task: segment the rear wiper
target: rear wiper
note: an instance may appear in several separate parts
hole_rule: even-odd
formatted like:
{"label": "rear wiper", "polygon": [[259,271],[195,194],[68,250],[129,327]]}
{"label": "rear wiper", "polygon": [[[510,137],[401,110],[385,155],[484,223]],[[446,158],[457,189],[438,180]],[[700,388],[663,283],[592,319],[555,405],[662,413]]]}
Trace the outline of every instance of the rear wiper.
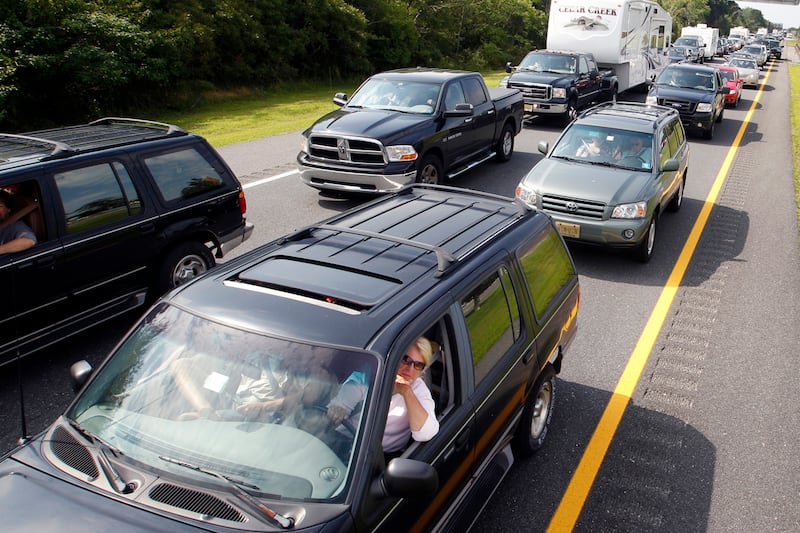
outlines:
{"label": "rear wiper", "polygon": [[161,460],[211,476],[223,481],[233,492],[242,501],[250,507],[265,515],[276,522],[284,529],[291,529],[294,525],[294,519],[290,517],[285,517],[276,512],[259,502],[246,491],[241,488],[243,486],[257,491],[259,487],[208,469],[186,462],[165,456],[158,456]]}
{"label": "rear wiper", "polygon": [[130,494],[134,489],[136,485],[125,481],[108,458],[107,451],[116,457],[123,455],[121,451],[110,445],[103,440],[82,427],[79,423],[73,420],[62,417],[66,420],[66,424],[62,424],[73,436],[77,433],[94,447],[94,454],[92,446],[87,448],[95,459],[104,475],[109,483],[116,492],[122,494]]}

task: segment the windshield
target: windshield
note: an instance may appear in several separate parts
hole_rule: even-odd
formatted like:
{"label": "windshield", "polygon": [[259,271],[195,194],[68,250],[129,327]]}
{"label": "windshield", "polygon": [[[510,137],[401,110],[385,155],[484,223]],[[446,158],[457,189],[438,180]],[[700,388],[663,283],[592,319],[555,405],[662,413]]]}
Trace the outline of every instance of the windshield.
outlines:
{"label": "windshield", "polygon": [[359,438],[362,402],[352,412],[359,410],[354,427],[334,426],[325,409],[345,382],[356,384],[361,399],[368,397],[378,363],[373,355],[299,343],[247,332],[206,320],[162,303],[146,316],[84,390],[66,416],[125,455],[160,475],[194,476],[208,483],[209,477],[164,460],[183,461],[247,482],[254,492],[287,499],[330,499],[342,494],[353,462],[354,444]]}
{"label": "windshield", "polygon": [[685,88],[711,91],[715,90],[714,76],[713,71],[707,70],[699,70],[675,68],[665,68],[656,80],[656,85],[667,85],[680,88]]}
{"label": "windshield", "polygon": [[698,38],[681,37],[674,42],[674,45],[679,45],[696,47],[699,46]]}
{"label": "windshield", "polygon": [[548,72],[564,74],[576,73],[576,61],[575,57],[563,54],[551,54],[538,52],[529,54],[524,58],[518,67],[518,70],[530,70],[542,72]]}
{"label": "windshield", "polygon": [[580,124],[575,124],[564,133],[553,149],[551,157],[566,159],[583,163],[650,171],[653,167],[653,152],[652,147],[653,137],[652,133],[644,133]]}
{"label": "windshield", "polygon": [[347,107],[354,107],[376,109],[382,109],[421,114],[433,114],[439,98],[440,84],[371,78],[361,86],[348,102]]}
{"label": "windshield", "polygon": [[730,61],[730,64],[739,68],[751,69],[757,69],[757,66],[755,62],[751,60],[735,59]]}
{"label": "windshield", "polygon": [[720,69],[720,74],[723,79],[727,81],[733,81],[737,79],[736,73],[733,72],[728,70],[724,70]]}

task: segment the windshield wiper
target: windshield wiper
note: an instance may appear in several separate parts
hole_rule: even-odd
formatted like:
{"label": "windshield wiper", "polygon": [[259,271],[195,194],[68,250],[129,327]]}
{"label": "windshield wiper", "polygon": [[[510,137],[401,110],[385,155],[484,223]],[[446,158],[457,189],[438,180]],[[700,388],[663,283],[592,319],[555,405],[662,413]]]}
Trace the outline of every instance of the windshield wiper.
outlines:
{"label": "windshield wiper", "polygon": [[587,159],[586,160],[582,159],[576,159],[576,161],[579,161],[588,163],[594,165],[610,167],[617,167],[617,164],[615,163],[610,162],[606,161],[595,161]]}
{"label": "windshield wiper", "polygon": [[294,525],[294,519],[290,517],[285,517],[276,512],[259,502],[240,486],[244,486],[251,489],[259,490],[259,487],[208,469],[190,463],[165,456],[158,456],[161,460],[211,476],[221,480],[246,504],[264,514],[276,522],[284,529],[291,529]]}
{"label": "windshield wiper", "polygon": [[107,443],[84,428],[76,421],[63,417],[66,421],[64,427],[68,428],[71,434],[77,433],[94,447],[94,453],[91,452],[92,447],[87,448],[93,456],[107,480],[112,487],[117,493],[124,494],[130,494],[134,489],[136,485],[125,481],[108,458],[107,451],[116,457],[124,455],[121,451]]}

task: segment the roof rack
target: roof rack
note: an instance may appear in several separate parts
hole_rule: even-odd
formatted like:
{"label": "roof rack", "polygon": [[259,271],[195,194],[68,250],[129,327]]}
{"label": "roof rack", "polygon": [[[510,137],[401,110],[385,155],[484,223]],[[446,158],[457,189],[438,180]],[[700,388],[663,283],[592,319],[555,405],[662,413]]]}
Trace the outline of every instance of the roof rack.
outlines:
{"label": "roof rack", "polygon": [[118,124],[127,124],[138,125],[148,127],[158,127],[167,129],[166,135],[170,135],[176,133],[186,133],[183,129],[178,126],[172,124],[142,119],[123,117],[104,117],[88,123],[89,125]]}
{"label": "roof rack", "polygon": [[316,224],[308,227],[293,236],[311,232],[316,229],[326,230],[341,233],[353,234],[364,237],[373,238],[390,242],[397,244],[401,244],[422,249],[435,254],[437,258],[438,270],[437,277],[442,275],[453,263],[457,263],[458,259],[442,247],[391,235],[371,231],[348,227],[326,224]]}
{"label": "roof rack", "polygon": [[53,151],[49,154],[52,156],[67,155],[76,153],[76,150],[65,143],[44,138],[26,135],[14,134],[0,133],[0,139],[7,139],[12,142],[15,140],[28,141],[53,146]]}
{"label": "roof rack", "polygon": [[[515,197],[513,198],[493,193],[471,189],[467,192],[472,196],[478,196],[503,202],[516,205],[521,213],[536,210]],[[415,189],[427,189],[445,192],[453,192],[458,190],[453,187],[446,185],[442,185],[422,183],[414,183],[405,186],[395,192],[398,194],[410,194]]]}

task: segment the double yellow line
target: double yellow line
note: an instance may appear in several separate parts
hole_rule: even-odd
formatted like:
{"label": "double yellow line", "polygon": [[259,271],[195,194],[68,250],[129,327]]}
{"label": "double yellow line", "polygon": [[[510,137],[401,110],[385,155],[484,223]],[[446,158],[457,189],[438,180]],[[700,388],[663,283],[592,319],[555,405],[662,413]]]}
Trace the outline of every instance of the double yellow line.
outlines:
{"label": "double yellow line", "polygon": [[548,527],[547,532],[564,532],[573,530],[610,445],[638,382],[692,257],[729,170],[740,143],[761,95],[769,75],[767,71],[711,188],[695,223],[631,355],[570,482]]}

